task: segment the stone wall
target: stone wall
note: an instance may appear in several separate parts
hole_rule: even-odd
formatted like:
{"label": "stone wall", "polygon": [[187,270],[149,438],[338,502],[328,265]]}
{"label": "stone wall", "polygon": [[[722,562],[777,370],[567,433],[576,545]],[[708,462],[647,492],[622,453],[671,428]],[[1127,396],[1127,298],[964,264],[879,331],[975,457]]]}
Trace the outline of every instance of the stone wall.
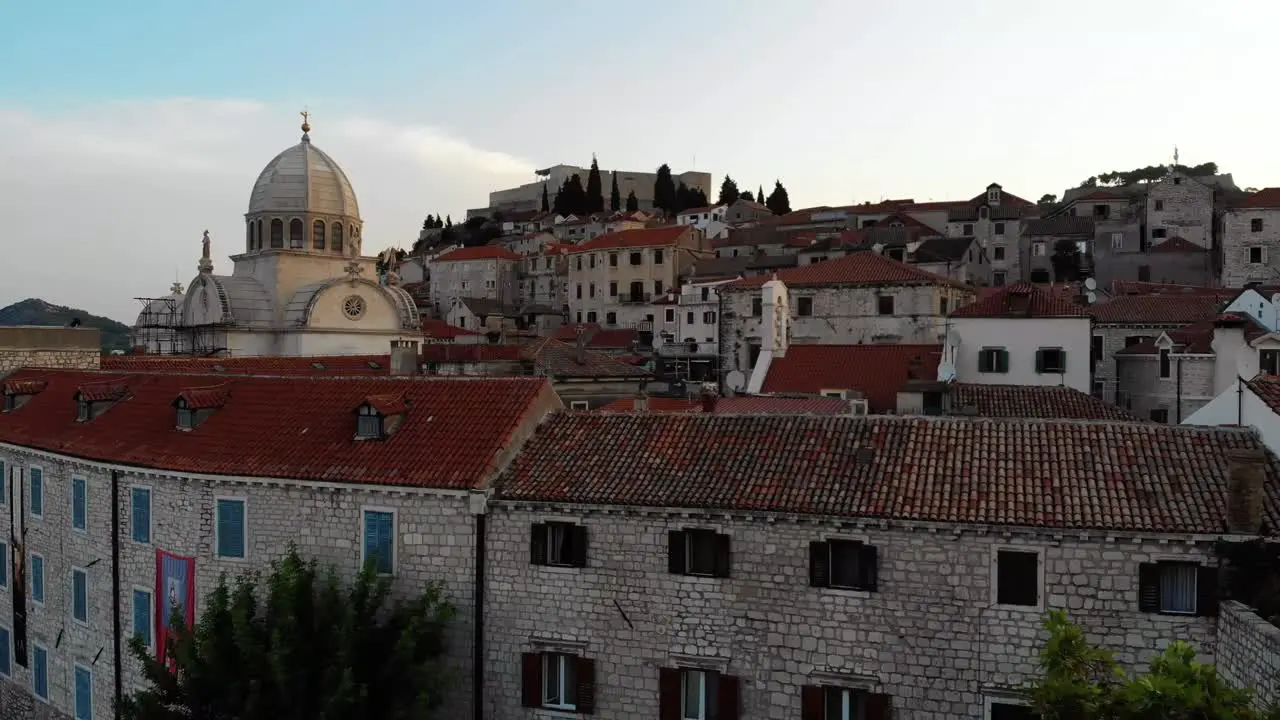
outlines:
{"label": "stone wall", "polygon": [[[1261,282],[1268,285],[1274,285],[1280,282],[1280,209],[1232,209],[1225,213],[1223,220],[1223,263],[1222,284],[1226,287],[1240,287],[1249,282]],[[1263,248],[1263,263],[1250,263],[1250,250],[1253,246]],[[1253,223],[1256,219],[1262,223],[1262,228],[1255,232]]]}
{"label": "stone wall", "polygon": [[[684,516],[663,510],[512,505],[492,502],[486,559],[490,592],[486,598],[486,717],[495,720],[529,719],[539,715],[521,707],[521,654],[543,647],[575,647],[595,662],[597,719],[657,717],[658,668],[674,666],[682,655],[719,663],[742,680],[743,719],[799,718],[801,686],[829,677],[891,695],[896,718],[981,718],[986,697],[1021,686],[1036,674],[1037,654],[1045,637],[1042,608],[1012,608],[993,604],[993,561],[998,548],[1033,550],[1043,557],[1041,597],[1048,608],[1064,608],[1088,630],[1089,639],[1115,651],[1120,661],[1140,668],[1174,639],[1186,639],[1211,657],[1215,623],[1212,619],[1139,613],[1137,594],[1138,563],[1170,559],[1213,562],[1211,547],[1152,537],[1106,537],[1096,534],[1025,534],[1010,530],[915,528],[882,529],[874,524],[763,516]],[[863,540],[879,548],[879,588],[875,593],[809,587],[808,543],[836,537]],[[702,578],[667,574],[669,529],[710,528],[732,536],[732,577]],[[530,524],[555,520],[585,523],[589,537],[586,568],[558,568],[530,565]]]}
{"label": "stone wall", "polygon": [[[1151,410],[1166,409],[1169,424],[1177,424],[1217,397],[1214,391],[1215,360],[1213,356],[1198,355],[1181,357],[1175,354],[1170,357],[1170,376],[1164,379],[1159,376],[1159,355],[1122,355],[1115,358],[1118,390],[1128,401],[1119,404],[1143,419],[1149,419]],[[1181,386],[1177,379],[1181,371]]]}
{"label": "stone wall", "polygon": [[12,327],[0,327],[0,375],[19,368],[32,367],[71,369],[97,369],[100,365],[101,348],[100,330],[93,328],[76,328],[16,326]]}
{"label": "stone wall", "polygon": [[[1152,246],[1174,237],[1181,237],[1205,249],[1213,248],[1213,229],[1214,193],[1213,189],[1185,175],[1174,173],[1149,186],[1145,208],[1148,238]],[[1156,237],[1157,230],[1165,230],[1165,238]]]}
{"label": "stone wall", "polygon": [[1222,603],[1215,654],[1219,673],[1235,686],[1255,689],[1260,706],[1280,703],[1280,629],[1258,616],[1247,606],[1235,601],[1227,601]]}

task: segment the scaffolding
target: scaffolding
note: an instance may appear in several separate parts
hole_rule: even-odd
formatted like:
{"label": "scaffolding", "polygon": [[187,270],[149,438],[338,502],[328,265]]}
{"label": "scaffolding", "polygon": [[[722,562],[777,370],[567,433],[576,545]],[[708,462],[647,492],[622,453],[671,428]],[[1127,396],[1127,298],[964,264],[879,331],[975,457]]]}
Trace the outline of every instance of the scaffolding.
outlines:
{"label": "scaffolding", "polygon": [[225,333],[228,325],[224,323],[190,325],[186,323],[180,297],[171,295],[157,298],[135,297],[144,306],[133,329],[132,346],[149,355],[209,357],[226,354]]}

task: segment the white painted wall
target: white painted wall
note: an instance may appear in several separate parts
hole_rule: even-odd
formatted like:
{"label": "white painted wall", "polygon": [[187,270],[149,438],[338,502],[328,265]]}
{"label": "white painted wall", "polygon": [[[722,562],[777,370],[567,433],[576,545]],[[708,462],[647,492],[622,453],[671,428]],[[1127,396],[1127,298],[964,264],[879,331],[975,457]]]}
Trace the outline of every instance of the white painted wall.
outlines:
{"label": "white painted wall", "polygon": [[1238,313],[1248,315],[1271,332],[1275,332],[1280,329],[1280,294],[1270,298],[1265,297],[1252,288],[1244,291],[1229,305],[1224,309],[1223,313]]}
{"label": "white painted wall", "polygon": [[[959,341],[958,345],[947,349],[952,352],[957,372],[957,381],[966,383],[1053,386],[1064,385],[1089,394],[1091,389],[1090,354],[1091,321],[1088,317],[1076,318],[952,318],[950,322]],[[1062,348],[1066,353],[1066,373],[1062,375],[1036,373],[1036,351],[1041,348]],[[1002,347],[1009,352],[1009,368],[1007,373],[979,373],[979,353],[982,348]]]}
{"label": "white painted wall", "polygon": [[1264,402],[1246,386],[1241,394],[1238,381],[1210,402],[1186,418],[1182,424],[1187,425],[1216,426],[1241,424],[1253,427],[1258,433],[1263,443],[1274,453],[1280,454],[1280,417]]}

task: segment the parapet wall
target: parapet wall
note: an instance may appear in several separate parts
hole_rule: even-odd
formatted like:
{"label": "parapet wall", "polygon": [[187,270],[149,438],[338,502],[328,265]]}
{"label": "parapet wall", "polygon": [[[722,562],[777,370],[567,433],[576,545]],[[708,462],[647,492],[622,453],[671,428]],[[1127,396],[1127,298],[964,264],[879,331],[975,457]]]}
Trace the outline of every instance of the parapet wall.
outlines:
{"label": "parapet wall", "polygon": [[36,367],[70,369],[96,369],[100,367],[101,347],[100,330],[91,328],[37,327],[33,326],[0,326],[0,375],[24,367]]}
{"label": "parapet wall", "polygon": [[1256,689],[1259,704],[1268,705],[1280,702],[1280,629],[1256,614],[1248,607],[1236,601],[1226,601],[1221,604],[1215,657],[1218,670],[1221,676],[1236,686]]}

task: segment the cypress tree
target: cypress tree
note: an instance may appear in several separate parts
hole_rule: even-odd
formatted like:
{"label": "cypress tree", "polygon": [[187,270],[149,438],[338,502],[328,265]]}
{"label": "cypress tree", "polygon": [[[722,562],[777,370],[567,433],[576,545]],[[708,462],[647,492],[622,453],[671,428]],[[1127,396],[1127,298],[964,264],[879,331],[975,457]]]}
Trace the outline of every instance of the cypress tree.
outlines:
{"label": "cypress tree", "polygon": [[750,190],[741,193],[740,198],[747,201],[754,201],[754,197]]}
{"label": "cypress tree", "polygon": [[604,208],[604,202],[602,184],[600,173],[597,161],[594,155],[592,161],[585,190],[586,200],[584,211],[589,213],[602,212]]}
{"label": "cypress tree", "polygon": [[541,209],[542,212],[550,212],[550,206],[547,185],[545,181],[542,186]]}
{"label": "cypress tree", "polygon": [[677,190],[669,166],[664,163],[657,170],[654,188],[654,207],[666,211],[669,215],[678,212],[676,208],[677,200]]}
{"label": "cypress tree", "polygon": [[429,214],[424,221],[423,226],[423,230],[429,229],[433,229],[435,226],[435,219],[433,215]]}
{"label": "cypress tree", "polygon": [[717,202],[718,205],[729,205],[737,201],[740,196],[740,192],[736,183],[730,176],[726,175],[721,185]]}
{"label": "cypress tree", "polygon": [[635,212],[639,210],[639,205],[637,196],[635,194],[634,190],[630,190],[628,194],[625,205],[627,212]]}
{"label": "cypress tree", "polygon": [[611,173],[612,179],[612,183],[610,199],[610,209],[616,212],[622,209],[622,200],[619,189],[616,170]]}
{"label": "cypress tree", "polygon": [[763,204],[766,202],[766,197],[763,191],[762,186],[758,186],[758,190],[757,192],[755,201],[758,203]]}
{"label": "cypress tree", "polygon": [[775,181],[775,188],[765,202],[766,207],[776,215],[782,215],[791,212],[791,208],[787,191],[780,181]]}

